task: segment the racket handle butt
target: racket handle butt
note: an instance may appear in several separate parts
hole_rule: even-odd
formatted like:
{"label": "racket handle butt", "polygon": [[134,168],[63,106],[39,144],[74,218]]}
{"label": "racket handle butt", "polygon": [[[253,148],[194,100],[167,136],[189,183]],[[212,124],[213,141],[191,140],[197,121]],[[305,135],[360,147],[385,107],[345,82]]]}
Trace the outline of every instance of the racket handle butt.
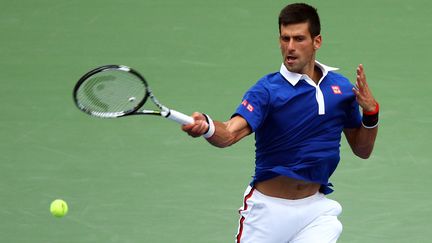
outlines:
{"label": "racket handle butt", "polygon": [[180,124],[185,125],[189,124],[194,123],[194,119],[191,117],[180,112],[174,110],[170,110],[169,114],[165,117],[176,122]]}

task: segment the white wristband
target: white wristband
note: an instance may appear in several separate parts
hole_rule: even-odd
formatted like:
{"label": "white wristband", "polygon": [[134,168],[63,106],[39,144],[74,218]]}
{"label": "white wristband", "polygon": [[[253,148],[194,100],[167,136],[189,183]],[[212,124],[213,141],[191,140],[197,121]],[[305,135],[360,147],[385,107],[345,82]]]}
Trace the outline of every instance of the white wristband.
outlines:
{"label": "white wristband", "polygon": [[205,117],[209,127],[208,128],[207,132],[204,134],[202,136],[207,139],[214,135],[215,131],[215,126],[213,120],[207,115],[203,113],[203,114]]}
{"label": "white wristband", "polygon": [[362,121],[362,126],[367,129],[372,129],[376,127],[377,127],[379,122],[378,122],[373,126],[366,126]]}

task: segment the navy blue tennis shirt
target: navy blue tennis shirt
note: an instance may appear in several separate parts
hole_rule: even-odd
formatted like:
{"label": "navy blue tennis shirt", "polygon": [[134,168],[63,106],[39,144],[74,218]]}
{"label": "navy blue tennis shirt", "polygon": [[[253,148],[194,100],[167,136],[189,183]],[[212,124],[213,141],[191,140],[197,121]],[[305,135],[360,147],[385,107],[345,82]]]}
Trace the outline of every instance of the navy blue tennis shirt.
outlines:
{"label": "navy blue tennis shirt", "polygon": [[306,75],[289,72],[283,63],[279,72],[268,74],[262,78],[246,92],[241,103],[233,116],[240,115],[247,121],[255,135],[256,143],[256,161],[255,175],[252,183],[269,179],[278,175],[282,175],[292,178],[321,184],[321,192],[327,194],[333,191],[330,187],[329,178],[335,170],[340,160],[340,148],[341,134],[344,128],[355,128],[361,126],[361,117],[358,104],[352,90],[353,86],[347,78],[335,72],[336,69],[316,62],[317,67],[321,69],[323,75],[318,85]]}

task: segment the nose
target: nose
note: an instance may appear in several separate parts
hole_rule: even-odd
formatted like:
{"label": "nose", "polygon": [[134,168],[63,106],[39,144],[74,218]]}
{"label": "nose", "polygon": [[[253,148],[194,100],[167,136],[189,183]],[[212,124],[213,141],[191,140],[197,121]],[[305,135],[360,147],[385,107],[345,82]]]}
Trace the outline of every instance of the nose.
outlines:
{"label": "nose", "polygon": [[296,49],[295,48],[294,42],[291,38],[287,43],[286,41],[288,51],[292,51]]}

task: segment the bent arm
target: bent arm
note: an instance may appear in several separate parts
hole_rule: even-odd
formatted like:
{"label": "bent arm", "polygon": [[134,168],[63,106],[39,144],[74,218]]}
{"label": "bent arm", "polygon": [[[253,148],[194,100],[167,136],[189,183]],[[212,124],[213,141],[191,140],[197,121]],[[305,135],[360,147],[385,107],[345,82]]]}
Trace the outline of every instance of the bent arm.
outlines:
{"label": "bent arm", "polygon": [[[240,116],[234,116],[229,120],[225,122],[213,121],[215,127],[215,131],[213,135],[206,140],[214,146],[222,148],[230,146],[237,142],[246,136],[252,133],[252,131],[246,120]],[[208,129],[208,125],[205,116],[200,113],[196,112],[191,116],[195,119],[195,123],[182,126],[182,130],[186,132],[193,137],[198,137],[203,135]]]}
{"label": "bent arm", "polygon": [[376,114],[376,122],[375,126],[367,128],[363,125],[358,128],[350,129],[344,129],[344,133],[351,148],[354,154],[361,158],[365,159],[369,158],[373,150],[374,145],[378,130],[378,114],[379,106],[377,102],[374,98],[369,88],[366,78],[363,65],[361,63],[357,69],[357,80],[355,88],[352,89],[356,96],[356,100],[362,109],[364,118],[366,114],[372,112]]}
{"label": "bent arm", "polygon": [[347,140],[354,154],[363,159],[368,159],[372,152],[375,142],[377,135],[378,130],[378,126],[374,128],[366,128],[362,126],[361,127],[352,129],[344,129],[344,133]]}

